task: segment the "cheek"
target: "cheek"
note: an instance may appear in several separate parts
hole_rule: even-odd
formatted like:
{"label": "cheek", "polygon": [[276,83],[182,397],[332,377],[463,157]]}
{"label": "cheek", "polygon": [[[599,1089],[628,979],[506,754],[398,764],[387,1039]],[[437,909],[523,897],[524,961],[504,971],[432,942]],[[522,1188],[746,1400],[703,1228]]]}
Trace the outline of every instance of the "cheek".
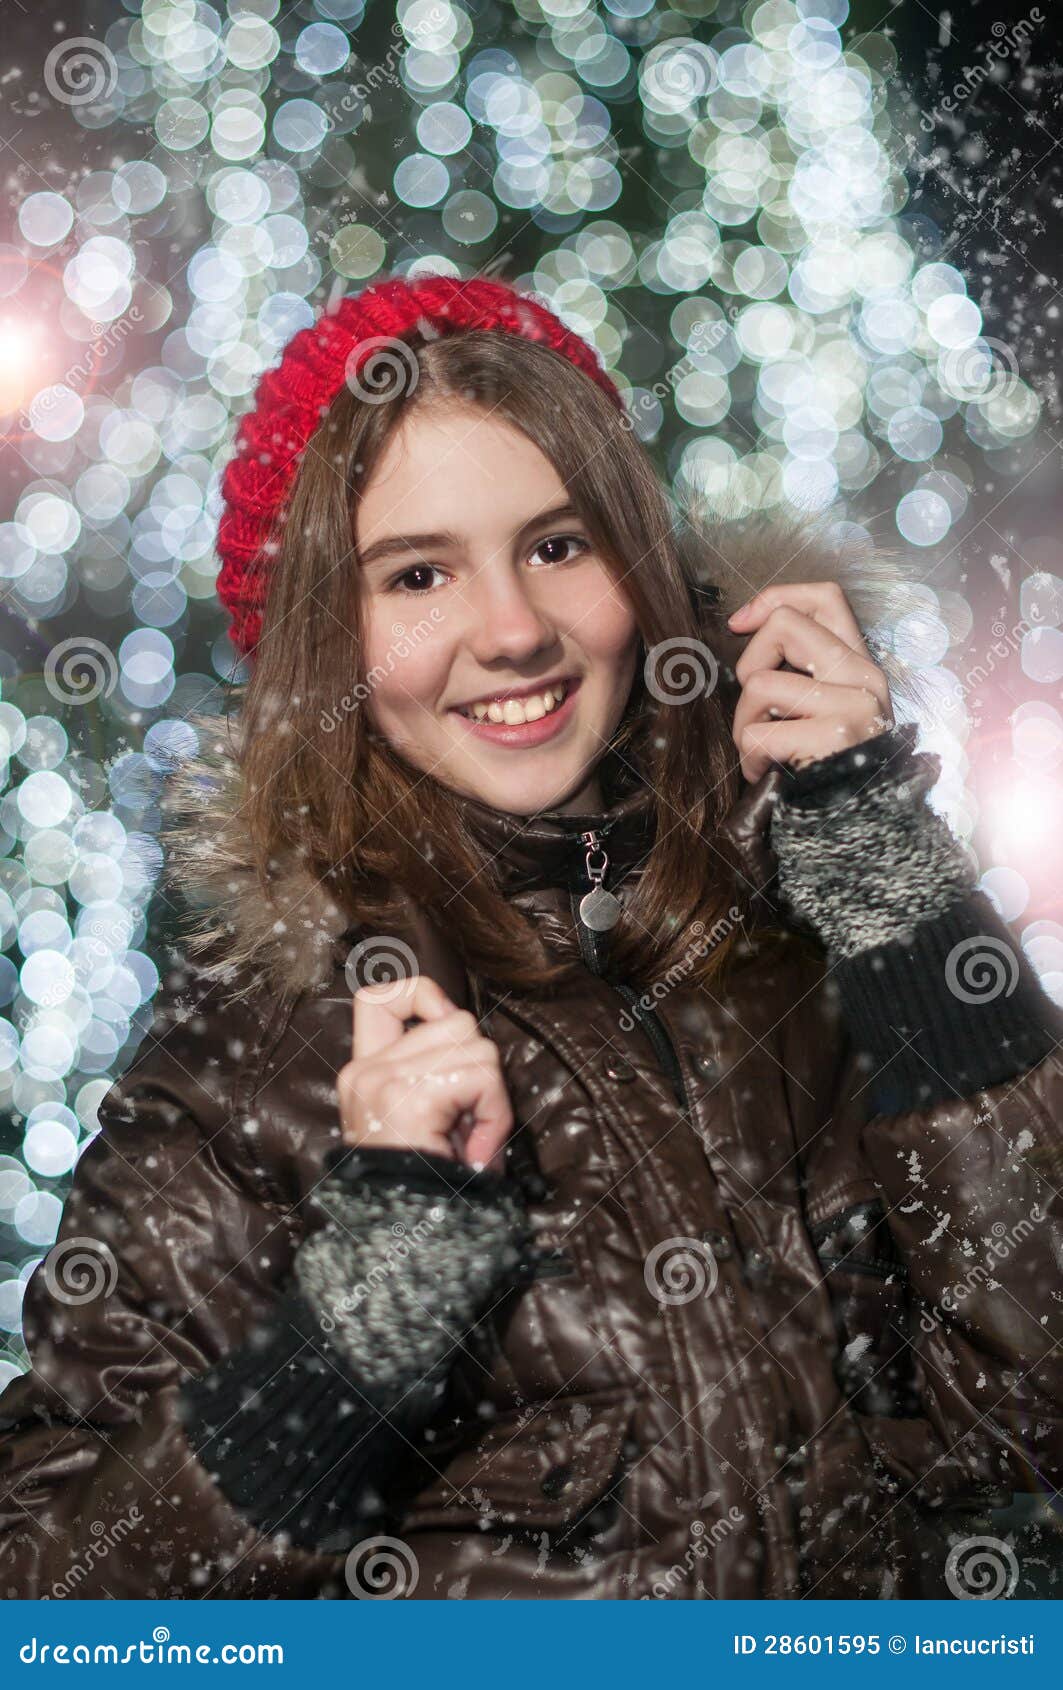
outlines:
{"label": "cheek", "polygon": [[574,639],[590,656],[614,663],[634,648],[638,633],[636,618],[628,600],[605,570],[601,570],[595,575],[588,575],[567,598],[566,607],[572,626]]}
{"label": "cheek", "polygon": [[437,701],[445,690],[449,662],[440,632],[428,628],[424,618],[414,613],[404,615],[401,609],[389,609],[385,613],[370,616],[366,630],[366,680],[370,713],[378,724],[414,713],[423,718],[424,709],[435,710]]}

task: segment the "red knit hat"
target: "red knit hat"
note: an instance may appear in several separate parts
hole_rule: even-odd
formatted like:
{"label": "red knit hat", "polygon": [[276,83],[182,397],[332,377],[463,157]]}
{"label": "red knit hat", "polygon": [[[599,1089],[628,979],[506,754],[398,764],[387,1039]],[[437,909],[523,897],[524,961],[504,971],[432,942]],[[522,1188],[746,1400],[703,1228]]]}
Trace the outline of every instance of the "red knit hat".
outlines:
{"label": "red knit hat", "polygon": [[[416,379],[412,354],[395,344],[411,333],[428,336],[473,330],[505,331],[552,347],[590,377],[623,409],[621,394],[599,364],[593,350],[544,306],[498,281],[433,276],[412,282],[399,278],[378,283],[324,311],[315,324],[297,332],[287,345],[279,364],[260,377],[252,409],[242,418],[236,434],[235,451],[221,482],[223,509],[216,543],[222,565],[217,582],[218,595],[231,617],[230,640],[247,657],[259,639],[271,560],[277,549],[274,528],[293,484],[300,459],[323,414],[346,382],[351,385],[375,354],[385,369],[404,361],[410,381]],[[370,386],[361,390],[369,403],[387,396]]]}

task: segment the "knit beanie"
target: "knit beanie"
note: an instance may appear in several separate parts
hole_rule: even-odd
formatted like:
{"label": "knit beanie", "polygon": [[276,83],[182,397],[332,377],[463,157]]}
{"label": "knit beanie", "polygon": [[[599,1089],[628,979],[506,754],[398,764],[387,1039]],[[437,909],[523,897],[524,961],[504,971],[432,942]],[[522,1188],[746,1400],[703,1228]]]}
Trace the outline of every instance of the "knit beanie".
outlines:
{"label": "knit beanie", "polygon": [[381,377],[403,362],[412,381],[416,357],[402,337],[413,334],[428,338],[469,331],[503,331],[550,346],[596,382],[622,411],[624,401],[589,345],[536,300],[494,280],[430,276],[414,281],[398,278],[382,281],[325,309],[314,324],[298,331],[286,345],[279,363],[259,378],[252,409],[242,418],[221,486],[223,510],[216,539],[221,566],[217,582],[218,596],[230,615],[230,641],[247,658],[258,642],[271,565],[278,548],[277,525],[294,481],[299,461],[327,409],[345,383],[368,403],[381,402]]}

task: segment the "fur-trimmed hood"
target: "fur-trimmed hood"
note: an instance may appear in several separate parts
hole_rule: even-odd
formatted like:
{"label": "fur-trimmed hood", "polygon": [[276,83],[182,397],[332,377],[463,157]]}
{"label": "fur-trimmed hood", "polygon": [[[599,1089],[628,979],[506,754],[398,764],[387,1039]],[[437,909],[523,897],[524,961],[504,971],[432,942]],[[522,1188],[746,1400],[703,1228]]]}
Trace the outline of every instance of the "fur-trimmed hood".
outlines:
{"label": "fur-trimmed hood", "polygon": [[[196,716],[189,719],[200,740],[197,751],[168,774],[161,802],[165,821],[159,837],[167,859],[163,879],[191,909],[184,942],[201,975],[231,987],[230,998],[240,997],[258,983],[280,992],[320,987],[330,975],[335,944],[354,931],[348,912],[294,854],[276,864],[269,901],[254,867],[242,804],[239,718]],[[913,591],[919,580],[911,560],[875,549],[854,526],[833,531],[805,519],[761,516],[688,529],[680,545],[698,609],[704,640],[729,678],[748,636],[735,636],[726,626],[726,616],[756,592],[773,583],[831,580],[842,585],[875,659],[885,671],[895,697],[917,700],[919,679],[887,646],[881,625],[926,609]],[[411,909],[411,926],[420,919]]]}

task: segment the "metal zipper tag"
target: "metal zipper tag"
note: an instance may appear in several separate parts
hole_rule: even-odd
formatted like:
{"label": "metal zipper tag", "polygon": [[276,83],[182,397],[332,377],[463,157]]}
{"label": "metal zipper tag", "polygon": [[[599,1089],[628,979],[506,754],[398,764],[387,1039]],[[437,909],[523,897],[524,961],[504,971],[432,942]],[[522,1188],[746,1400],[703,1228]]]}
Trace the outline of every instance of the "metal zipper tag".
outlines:
{"label": "metal zipper tag", "polygon": [[609,931],[617,922],[622,912],[622,907],[618,898],[602,886],[596,886],[581,898],[579,906],[580,920],[590,929],[597,932]]}
{"label": "metal zipper tag", "polygon": [[[590,890],[582,896],[578,907],[580,919],[587,928],[596,932],[605,932],[615,926],[622,912],[622,906],[618,897],[604,888],[603,882],[609,865],[609,859],[602,845],[598,834],[592,831],[581,836],[588,847],[586,858],[586,873],[592,884]],[[592,866],[592,860],[596,856],[600,859],[597,866]]]}

